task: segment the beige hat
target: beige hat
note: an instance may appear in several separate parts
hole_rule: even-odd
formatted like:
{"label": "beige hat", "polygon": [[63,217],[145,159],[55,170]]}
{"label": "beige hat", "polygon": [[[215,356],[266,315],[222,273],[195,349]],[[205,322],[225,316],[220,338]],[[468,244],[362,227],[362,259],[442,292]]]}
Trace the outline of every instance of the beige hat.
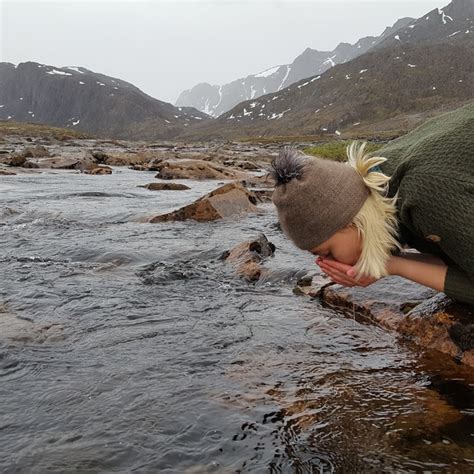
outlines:
{"label": "beige hat", "polygon": [[277,209],[279,221],[283,231],[300,249],[311,250],[319,245],[350,223],[362,207],[370,192],[360,174],[347,163],[341,163],[308,156],[291,147],[284,147],[277,158],[272,161],[272,174],[277,184],[272,199]]}

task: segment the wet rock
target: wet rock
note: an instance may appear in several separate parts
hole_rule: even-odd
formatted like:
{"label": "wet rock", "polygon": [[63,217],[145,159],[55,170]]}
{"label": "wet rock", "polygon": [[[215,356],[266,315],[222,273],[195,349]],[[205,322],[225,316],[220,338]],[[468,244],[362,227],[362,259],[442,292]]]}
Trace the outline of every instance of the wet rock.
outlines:
{"label": "wet rock", "polygon": [[216,189],[210,193],[202,197],[193,203],[177,210],[166,214],[153,217],[147,221],[151,223],[156,223],[170,221],[180,221],[190,219],[202,222],[211,221],[227,217],[235,216],[262,211],[255,205],[256,201],[256,197],[238,184],[234,183],[230,183]]}
{"label": "wet rock", "polygon": [[399,332],[424,347],[433,348],[450,355],[460,361],[474,367],[474,308],[465,304],[453,301],[441,293],[413,308],[401,322],[398,328]]}
{"label": "wet rock", "polygon": [[329,278],[321,274],[314,275],[306,275],[302,277],[298,280],[296,285],[293,291],[294,294],[304,296],[308,296],[314,298],[318,297],[320,293],[325,287],[333,284]]}
{"label": "wet rock", "polygon": [[22,168],[32,169],[36,169],[40,168],[40,167],[37,162],[31,161],[25,161],[23,165],[22,164]]}
{"label": "wet rock", "polygon": [[177,183],[150,183],[148,184],[139,186],[153,191],[164,190],[186,190],[191,189],[191,188],[183,184]]}
{"label": "wet rock", "polygon": [[97,161],[89,151],[85,151],[78,157],[78,161],[74,168],[82,171],[91,170],[97,167]]}
{"label": "wet rock", "polygon": [[275,247],[273,243],[269,242],[265,234],[261,234],[254,239],[241,243],[236,246],[222,255],[222,259],[230,263],[234,266],[237,275],[249,281],[257,281],[265,274],[265,270],[261,264],[266,258],[274,255]]}
{"label": "wet rock", "polygon": [[53,157],[45,159],[34,161],[29,161],[29,163],[34,164],[41,168],[56,169],[75,169],[79,162],[79,159],[75,157],[63,157],[59,156],[57,157]]}
{"label": "wet rock", "polygon": [[0,340],[6,342],[39,343],[56,342],[64,339],[64,327],[59,324],[37,324],[27,319],[20,318],[6,311],[6,309],[0,307]]}
{"label": "wet rock", "polygon": [[20,154],[12,154],[7,162],[10,166],[19,167],[24,165],[26,161],[26,157],[24,155]]}
{"label": "wet rock", "polygon": [[44,146],[40,145],[36,145],[35,147],[28,148],[24,150],[23,155],[26,157],[40,158],[49,157],[51,156],[49,151]]}
{"label": "wet rock", "polygon": [[376,323],[391,329],[396,329],[409,310],[436,294],[435,291],[409,281],[399,277],[386,277],[365,288],[356,287],[350,288],[337,285],[329,285],[317,294],[324,302],[330,306],[366,317]]}
{"label": "wet rock", "polygon": [[324,286],[312,294],[301,287],[301,292],[321,299],[324,303],[353,317],[359,317],[400,333],[403,338],[411,340],[424,348],[434,349],[447,354],[466,364],[474,366],[474,309],[462,303],[454,302],[444,295],[428,288],[398,277],[386,277],[365,288],[348,288],[333,284]]}
{"label": "wet rock", "polygon": [[100,150],[94,150],[90,153],[92,153],[92,155],[98,163],[102,164],[106,162],[109,157],[108,156],[106,153]]}
{"label": "wet rock", "polygon": [[138,164],[137,165],[133,165],[129,166],[129,169],[136,171],[148,171],[146,165],[142,165]]}
{"label": "wet rock", "polygon": [[230,166],[239,168],[244,170],[253,171],[257,171],[261,169],[261,167],[249,161],[243,160],[226,160],[222,163],[226,166]]}
{"label": "wet rock", "polygon": [[12,171],[1,168],[0,169],[0,175],[16,175],[16,173],[12,172]]}
{"label": "wet rock", "polygon": [[183,160],[171,161],[163,161],[160,165],[160,171],[155,177],[161,179],[194,179],[198,180],[209,179],[244,179],[247,175],[241,172],[229,169],[223,166],[201,160],[193,160],[181,159]]}
{"label": "wet rock", "polygon": [[101,175],[112,174],[112,168],[111,168],[107,166],[100,166],[90,170],[86,170],[85,172],[86,174],[97,175]]}
{"label": "wet rock", "polygon": [[260,202],[270,202],[273,194],[275,182],[268,173],[261,176],[251,176],[239,182],[248,189],[255,194]]}

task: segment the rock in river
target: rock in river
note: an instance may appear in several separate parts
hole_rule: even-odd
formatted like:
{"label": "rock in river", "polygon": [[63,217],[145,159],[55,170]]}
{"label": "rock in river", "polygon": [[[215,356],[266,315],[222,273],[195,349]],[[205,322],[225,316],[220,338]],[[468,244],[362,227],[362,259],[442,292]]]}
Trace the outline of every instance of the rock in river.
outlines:
{"label": "rock in river", "polygon": [[361,317],[381,326],[397,331],[406,339],[411,340],[424,348],[434,349],[447,354],[462,362],[474,367],[474,309],[466,304],[454,302],[441,293],[398,277],[386,277],[365,288],[356,287],[349,288],[334,284],[325,285],[312,292],[310,286],[299,286],[296,292],[319,298],[324,303],[353,317]]}
{"label": "rock in river", "polygon": [[182,159],[173,161],[172,160],[164,161],[158,165],[160,170],[156,177],[162,179],[195,179],[199,180],[208,179],[244,179],[248,175],[240,171],[230,169],[226,167],[222,166],[202,160],[196,160]]}
{"label": "rock in river", "polygon": [[165,190],[186,190],[191,189],[191,188],[183,184],[177,183],[167,183],[158,182],[154,183],[150,183],[145,185],[141,185],[137,187],[142,187],[152,191]]}
{"label": "rock in river", "polygon": [[0,340],[7,342],[37,343],[54,342],[59,341],[64,339],[63,331],[64,327],[59,324],[37,324],[27,319],[21,318],[7,311],[3,305],[0,305]]}
{"label": "rock in river", "polygon": [[275,247],[273,243],[269,242],[265,234],[261,234],[254,239],[239,244],[222,255],[222,258],[233,265],[238,276],[249,281],[258,281],[264,272],[264,269],[261,264],[265,258],[274,255]]}
{"label": "rock in river", "polygon": [[170,221],[180,221],[190,219],[203,222],[211,221],[227,217],[262,211],[255,205],[256,199],[254,195],[250,193],[243,187],[236,183],[230,183],[220,187],[200,198],[192,204],[183,207],[175,211],[162,215],[155,216],[149,219],[148,222],[155,223]]}

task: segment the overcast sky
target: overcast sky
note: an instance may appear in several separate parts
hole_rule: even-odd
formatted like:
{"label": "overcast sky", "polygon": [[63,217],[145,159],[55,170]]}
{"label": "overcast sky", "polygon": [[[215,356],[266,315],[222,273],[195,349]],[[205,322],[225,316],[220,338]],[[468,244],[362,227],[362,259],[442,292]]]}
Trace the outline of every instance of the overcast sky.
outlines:
{"label": "overcast sky", "polygon": [[333,50],[339,42],[355,43],[360,37],[381,34],[385,27],[406,16],[419,17],[434,8],[445,6],[449,1],[425,0],[321,1],[267,0],[121,1],[44,1],[0,0],[1,37],[0,42],[0,60],[15,63],[33,61],[56,66],[80,66],[131,82],[155,98],[174,103],[180,92],[202,82],[222,84],[276,65],[289,63],[307,47],[322,50]]}

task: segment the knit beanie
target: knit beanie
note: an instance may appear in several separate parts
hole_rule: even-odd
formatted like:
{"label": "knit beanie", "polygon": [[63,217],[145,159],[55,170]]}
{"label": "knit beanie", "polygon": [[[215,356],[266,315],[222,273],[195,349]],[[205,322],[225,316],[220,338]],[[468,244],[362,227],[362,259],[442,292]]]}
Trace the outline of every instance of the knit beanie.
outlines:
{"label": "knit beanie", "polygon": [[272,198],[277,209],[280,226],[285,234],[301,249],[310,251],[328,239],[351,222],[362,207],[369,194],[369,190],[358,172],[347,163],[343,163],[307,156],[293,148],[284,147],[272,163],[272,174],[276,182],[276,186]]}

